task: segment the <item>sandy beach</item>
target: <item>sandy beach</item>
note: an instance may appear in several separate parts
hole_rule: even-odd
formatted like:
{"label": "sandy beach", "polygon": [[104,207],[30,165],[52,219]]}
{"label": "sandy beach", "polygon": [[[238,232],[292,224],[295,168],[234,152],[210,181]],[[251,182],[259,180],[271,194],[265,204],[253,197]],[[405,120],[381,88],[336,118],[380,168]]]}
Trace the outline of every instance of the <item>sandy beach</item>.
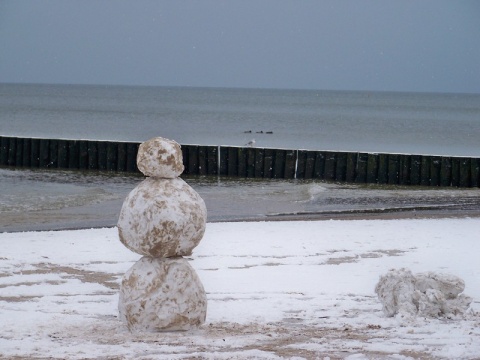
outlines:
{"label": "sandy beach", "polygon": [[[350,220],[208,223],[205,236],[189,261],[199,275],[207,292],[208,303],[207,322],[200,328],[186,332],[148,333],[130,333],[118,319],[117,305],[119,283],[124,273],[140,256],[129,251],[120,244],[116,228],[37,232],[0,233],[2,252],[0,259],[0,359],[354,359],[478,359],[480,352],[480,268],[478,264],[480,219],[476,218],[451,219]],[[464,293],[473,298],[470,310],[461,318],[414,318],[386,317],[374,290],[380,276],[393,268],[407,268],[415,273],[431,271],[451,274],[462,278],[466,284]]]}
{"label": "sandy beach", "polygon": [[[200,178],[187,179],[206,201],[209,215],[205,236],[189,260],[205,286],[208,302],[207,322],[199,328],[184,332],[130,333],[118,317],[118,290],[123,275],[141,256],[129,251],[120,243],[115,225],[124,197],[141,181],[141,177],[67,172],[42,172],[1,170],[0,175],[11,192],[2,193],[0,277],[0,359],[332,359],[478,359],[480,352],[480,269],[478,265],[480,217],[480,194],[477,189],[385,187],[298,181],[242,181],[220,178],[213,182]],[[465,294],[474,298],[466,314],[456,317],[387,317],[374,290],[379,278],[391,269],[407,268],[415,273],[434,272],[451,274],[465,280]]]}

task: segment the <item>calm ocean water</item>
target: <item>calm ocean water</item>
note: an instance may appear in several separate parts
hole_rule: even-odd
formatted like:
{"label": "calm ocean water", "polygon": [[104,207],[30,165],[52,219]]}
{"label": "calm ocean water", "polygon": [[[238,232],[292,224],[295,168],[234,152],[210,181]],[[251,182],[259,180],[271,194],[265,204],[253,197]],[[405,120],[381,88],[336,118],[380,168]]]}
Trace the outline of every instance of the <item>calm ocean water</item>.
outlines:
{"label": "calm ocean water", "polygon": [[[243,145],[255,137],[256,146],[294,149],[337,150],[480,156],[480,95],[272,90],[55,85],[20,85],[0,84],[0,135],[25,137],[141,141],[157,136],[171,138],[183,144],[226,145]],[[316,216],[363,211],[414,211],[421,210],[435,213],[459,210],[480,213],[480,192],[476,189],[443,189],[325,183],[321,181],[239,179],[194,177],[186,179],[205,200],[211,221],[285,218],[289,216]],[[0,231],[41,230],[115,225],[124,197],[142,180],[137,176],[122,174],[14,169],[0,169]]]}
{"label": "calm ocean water", "polygon": [[0,84],[0,135],[32,137],[136,141],[143,141],[155,136],[171,138],[183,144],[224,145],[244,145],[253,138],[257,146],[296,149],[365,151],[470,156],[480,156],[480,94],[444,94],[289,90],[152,87]]}

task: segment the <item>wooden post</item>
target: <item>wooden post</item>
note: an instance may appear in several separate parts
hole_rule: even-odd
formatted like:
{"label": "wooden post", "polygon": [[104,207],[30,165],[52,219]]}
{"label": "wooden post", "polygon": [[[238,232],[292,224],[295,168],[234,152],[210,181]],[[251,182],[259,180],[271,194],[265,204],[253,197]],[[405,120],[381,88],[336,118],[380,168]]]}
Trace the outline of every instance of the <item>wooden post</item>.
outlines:
{"label": "wooden post", "polygon": [[420,185],[421,183],[421,156],[419,155],[412,155],[411,157],[410,178],[410,184],[413,185]]}
{"label": "wooden post", "polygon": [[431,158],[430,181],[430,185],[433,186],[439,186],[440,184],[440,179],[441,161],[441,157],[437,156],[432,156]]}
{"label": "wooden post", "polygon": [[296,176],[297,179],[302,179],[306,178],[306,167],[307,151],[305,150],[298,150],[298,154]]}
{"label": "wooden post", "polygon": [[313,177],[316,178],[321,179],[325,179],[325,164],[326,158],[324,153],[322,152],[316,151],[315,153],[314,172]]}
{"label": "wooden post", "polygon": [[0,166],[4,166],[8,165],[9,142],[9,138],[7,137],[0,137]]}
{"label": "wooden post", "polygon": [[399,155],[397,154],[389,154],[388,159],[388,184],[397,185],[399,182],[399,166],[400,168],[399,159]]}
{"label": "wooden post", "polygon": [[190,145],[188,148],[188,166],[190,169],[190,174],[199,175],[198,168],[200,166],[199,157],[199,150],[200,150],[198,145]]}
{"label": "wooden post", "polygon": [[221,146],[219,152],[220,150],[220,164],[219,169],[220,175],[224,176],[228,175],[228,148],[226,147]]}
{"label": "wooden post", "polygon": [[68,144],[67,140],[59,140],[58,143],[58,167],[61,168],[65,169],[69,167],[68,164],[68,158],[69,160],[68,153]]}
{"label": "wooden post", "polygon": [[97,170],[99,169],[98,162],[98,143],[95,141],[88,141],[88,169],[91,170]]}
{"label": "wooden post", "polygon": [[58,140],[56,139],[50,139],[49,142],[50,152],[49,157],[50,155],[50,161],[48,165],[46,166],[53,168],[58,168]]}
{"label": "wooden post", "polygon": [[430,156],[426,155],[425,155],[421,157],[421,178],[420,185],[425,186],[430,186],[430,180],[431,160]]}
{"label": "wooden post", "polygon": [[296,150],[285,150],[285,169],[284,178],[291,179],[295,178],[296,155]]}
{"label": "wooden post", "polygon": [[208,146],[206,152],[207,150],[207,175],[217,175],[218,173],[218,165],[219,167],[218,160],[218,147],[216,146]]}
{"label": "wooden post", "polygon": [[22,155],[23,155],[22,164],[24,167],[31,167],[31,147],[32,139],[29,138],[25,138],[23,142],[23,146]]}
{"label": "wooden post", "polygon": [[250,178],[254,178],[256,177],[255,170],[255,149],[253,148],[247,148],[245,152],[246,152],[246,177]]}
{"label": "wooden post", "polygon": [[347,153],[345,152],[338,152],[336,155],[336,163],[335,176],[335,180],[339,182],[345,182],[346,178],[347,166]]}
{"label": "wooden post", "polygon": [[471,161],[471,186],[474,187],[480,187],[480,158],[472,158]]}
{"label": "wooden post", "polygon": [[16,138],[12,137],[10,138],[9,138],[8,157],[8,165],[11,166],[15,166],[16,164],[16,154],[17,150],[16,145]]}
{"label": "wooden post", "polygon": [[325,180],[330,181],[335,181],[336,160],[336,152],[332,152],[328,151],[330,152],[324,152],[325,160],[325,165],[324,176]]}
{"label": "wooden post", "polygon": [[411,160],[410,155],[399,155],[399,184],[404,185],[409,185],[410,183],[410,166]]}
{"label": "wooden post", "polygon": [[358,153],[354,153],[350,152],[347,155],[346,173],[346,177],[345,181],[347,182],[354,183],[356,178],[356,173],[357,163]]}
{"label": "wooden post", "polygon": [[39,167],[40,153],[40,139],[31,139],[31,155],[30,166],[37,168]]}
{"label": "wooden post", "polygon": [[387,184],[388,182],[388,169],[389,161],[388,154],[378,154],[378,163],[377,182],[380,184]]}
{"label": "wooden post", "polygon": [[378,170],[379,158],[378,154],[373,153],[369,153],[368,155],[367,164],[367,173],[366,182],[369,183],[374,184],[378,182]]}
{"label": "wooden post", "polygon": [[107,142],[105,143],[106,149],[106,170],[109,171],[116,171],[117,169],[118,148],[118,143],[114,142]]}
{"label": "wooden post", "polygon": [[451,186],[452,182],[452,169],[451,158],[449,157],[441,157],[440,184],[442,186]]}
{"label": "wooden post", "polygon": [[86,170],[90,168],[89,149],[89,141],[85,140],[81,140],[78,142],[79,150],[79,169],[84,170]]}
{"label": "wooden post", "polygon": [[201,176],[207,175],[207,151],[206,146],[198,146],[198,169],[197,171],[198,175],[203,175]]}
{"label": "wooden post", "polygon": [[23,149],[24,139],[22,138],[16,138],[16,147],[15,162],[15,166],[19,167],[23,166]]}
{"label": "wooden post", "polygon": [[79,160],[80,156],[79,153],[80,151],[79,146],[79,142],[75,140],[69,140],[68,143],[68,168],[71,169],[79,169]]}
{"label": "wooden post", "polygon": [[276,149],[278,150],[274,150],[273,171],[273,177],[276,178],[284,178],[285,172],[285,163],[286,157],[285,150]]}
{"label": "wooden post", "polygon": [[131,142],[127,143],[127,161],[126,159],[127,165],[127,171],[130,172],[139,172],[136,161],[138,150],[140,143],[134,143]]}
{"label": "wooden post", "polygon": [[188,166],[188,174],[197,175],[199,174],[199,147],[196,145],[188,145],[187,150],[188,148],[188,164],[184,164]]}
{"label": "wooden post", "polygon": [[254,157],[255,157],[254,169],[255,177],[258,178],[263,178],[264,176],[264,161],[265,149],[261,148],[256,148]]}
{"label": "wooden post", "polygon": [[461,158],[460,161],[460,187],[470,187],[471,185],[470,179],[471,177],[471,162],[470,158]]}
{"label": "wooden post", "polygon": [[238,158],[237,156],[238,164],[238,176],[241,177],[246,177],[247,175],[247,149],[245,148],[238,147],[237,150]]}
{"label": "wooden post", "polygon": [[188,175],[190,173],[189,164],[189,146],[187,145],[183,145],[181,146],[182,156],[182,162],[184,166],[184,170],[182,174]]}
{"label": "wooden post", "polygon": [[119,171],[125,172],[127,169],[127,143],[123,142],[119,142],[117,148],[117,162],[116,166],[118,172]]}
{"label": "wooden post", "polygon": [[306,179],[310,179],[314,177],[315,163],[315,154],[317,154],[313,151],[307,151],[306,154],[304,177]]}
{"label": "wooden post", "polygon": [[97,152],[98,170],[103,171],[107,170],[107,143],[104,141],[97,141]]}
{"label": "wooden post", "polygon": [[15,150],[13,154],[12,153],[13,161],[13,165],[18,167],[23,166],[23,139],[21,138],[15,138]]}
{"label": "wooden post", "polygon": [[49,153],[50,155],[49,140],[47,139],[40,139],[39,150],[40,154],[39,159],[39,166],[40,168],[44,168],[49,166],[50,160]]}
{"label": "wooden post", "polygon": [[274,176],[273,168],[274,166],[274,153],[273,149],[264,149],[264,157],[263,174],[264,178],[273,178]]}
{"label": "wooden post", "polygon": [[358,153],[357,159],[356,174],[355,183],[366,183],[367,181],[367,171],[368,153]]}
{"label": "wooden post", "polygon": [[237,176],[238,174],[238,152],[236,148],[234,147],[229,147],[227,148],[228,154],[228,170],[227,175],[230,176]]}

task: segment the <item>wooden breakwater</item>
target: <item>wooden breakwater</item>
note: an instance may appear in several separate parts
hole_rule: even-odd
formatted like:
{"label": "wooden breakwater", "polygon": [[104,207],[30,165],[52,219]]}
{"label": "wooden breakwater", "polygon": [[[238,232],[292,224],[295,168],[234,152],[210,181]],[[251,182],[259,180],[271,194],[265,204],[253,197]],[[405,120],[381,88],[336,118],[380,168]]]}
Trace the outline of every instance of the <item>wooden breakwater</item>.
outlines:
{"label": "wooden breakwater", "polygon": [[[204,175],[216,175],[253,178],[318,179],[341,182],[433,186],[480,187],[480,158],[426,155],[300,150],[222,146],[182,145],[185,174]],[[136,163],[136,156],[140,143],[131,142],[26,138],[4,137],[0,138],[0,166],[52,169],[93,170],[127,172],[139,172]]]}

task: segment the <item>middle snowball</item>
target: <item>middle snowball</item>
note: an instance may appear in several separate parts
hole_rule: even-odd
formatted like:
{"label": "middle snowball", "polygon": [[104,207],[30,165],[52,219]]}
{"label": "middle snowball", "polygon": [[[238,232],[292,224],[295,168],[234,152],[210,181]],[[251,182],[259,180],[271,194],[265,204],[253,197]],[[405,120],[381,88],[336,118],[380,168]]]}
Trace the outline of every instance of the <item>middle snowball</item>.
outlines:
{"label": "middle snowball", "polygon": [[120,214],[118,224],[119,238],[126,247],[138,254],[155,257],[189,256],[201,240],[205,231],[207,212],[205,204],[199,194],[180,178],[169,179],[147,178],[129,193],[123,204]]}

